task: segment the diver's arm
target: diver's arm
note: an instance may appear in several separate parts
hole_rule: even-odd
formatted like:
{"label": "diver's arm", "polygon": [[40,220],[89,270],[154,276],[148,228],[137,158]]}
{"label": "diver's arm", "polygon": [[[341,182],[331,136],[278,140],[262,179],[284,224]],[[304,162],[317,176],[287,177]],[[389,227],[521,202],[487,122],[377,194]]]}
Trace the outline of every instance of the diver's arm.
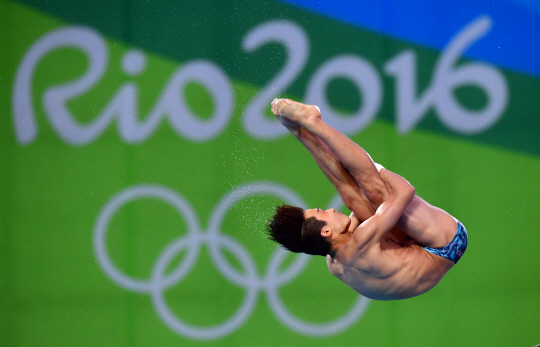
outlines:
{"label": "diver's arm", "polygon": [[412,200],[415,194],[415,188],[409,182],[399,175],[385,169],[381,169],[380,176],[389,192],[389,196],[378,208],[374,216],[362,223],[353,236],[360,247],[368,243],[374,242],[379,243],[386,232],[394,226],[402,215],[404,211]]}

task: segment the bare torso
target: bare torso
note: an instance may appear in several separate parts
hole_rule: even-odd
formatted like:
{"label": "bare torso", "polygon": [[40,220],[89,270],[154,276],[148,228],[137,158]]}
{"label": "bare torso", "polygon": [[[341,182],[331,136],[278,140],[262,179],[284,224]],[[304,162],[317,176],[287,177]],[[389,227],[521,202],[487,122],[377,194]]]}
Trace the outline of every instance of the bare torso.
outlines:
{"label": "bare torso", "polygon": [[379,243],[368,247],[358,248],[352,241],[339,247],[334,257],[327,255],[327,262],[329,271],[354,290],[366,297],[379,300],[390,300],[410,298],[426,292],[433,288],[454,264],[452,261],[429,253],[413,241],[403,243],[395,242],[391,237],[384,236]]}

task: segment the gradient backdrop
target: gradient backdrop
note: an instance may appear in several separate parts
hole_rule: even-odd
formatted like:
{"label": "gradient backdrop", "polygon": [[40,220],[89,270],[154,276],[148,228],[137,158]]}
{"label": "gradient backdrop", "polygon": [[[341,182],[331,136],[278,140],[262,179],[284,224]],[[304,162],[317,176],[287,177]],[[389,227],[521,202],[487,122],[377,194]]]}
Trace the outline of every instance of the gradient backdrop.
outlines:
{"label": "gradient backdrop", "polygon": [[[530,346],[540,343],[540,263],[538,259],[540,212],[540,8],[536,0],[486,1],[338,1],[334,2],[218,0],[184,1],[26,1],[0,1],[0,346],[252,346],[256,345],[455,346]],[[324,259],[287,255],[263,237],[263,225],[277,202],[288,202],[306,206],[343,208],[333,189],[304,148],[271,118],[269,103],[277,95],[319,105],[326,120],[365,148],[376,161],[407,178],[422,197],[459,218],[469,230],[470,246],[459,264],[432,291],[412,299],[390,302],[368,301],[329,275]]]}

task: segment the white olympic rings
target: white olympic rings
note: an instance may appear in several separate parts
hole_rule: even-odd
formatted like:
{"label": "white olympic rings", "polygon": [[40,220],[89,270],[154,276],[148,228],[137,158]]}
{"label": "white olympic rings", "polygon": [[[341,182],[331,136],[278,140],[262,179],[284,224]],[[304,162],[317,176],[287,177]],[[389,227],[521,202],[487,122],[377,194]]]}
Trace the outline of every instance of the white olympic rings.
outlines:
{"label": "white olympic rings", "polygon": [[[211,215],[208,230],[203,231],[194,211],[188,202],[174,191],[164,187],[153,185],[141,185],[128,188],[113,197],[100,212],[94,228],[94,249],[98,262],[104,271],[117,285],[134,292],[149,293],[158,315],[171,329],[180,334],[193,339],[215,339],[231,333],[242,325],[255,307],[259,291],[265,291],[271,309],[287,328],[302,334],[313,336],[325,336],[335,334],[347,328],[362,316],[370,301],[361,295],[351,309],[343,316],[333,321],[324,323],[311,323],[302,321],[293,315],[285,306],[278,293],[278,289],[295,278],[305,267],[311,258],[304,254],[299,254],[289,267],[280,274],[279,269],[288,252],[279,247],[272,255],[266,269],[266,274],[263,278],[258,275],[255,263],[248,251],[235,239],[221,232],[220,227],[226,213],[236,202],[253,195],[268,194],[279,198],[290,204],[305,207],[305,203],[297,194],[285,187],[273,183],[255,182],[237,188],[225,196],[217,205]],[[186,219],[188,233],[171,242],[158,257],[153,267],[150,279],[144,280],[130,277],[116,267],[107,253],[106,234],[109,222],[117,211],[128,202],[145,198],[159,199],[170,204]],[[191,271],[197,259],[202,245],[207,245],[213,262],[221,274],[234,283],[246,289],[242,304],[229,320],[211,327],[202,327],[190,325],[179,319],[168,306],[164,296],[164,291],[180,282]],[[182,263],[170,273],[166,273],[166,269],[173,259],[184,249],[188,250]],[[242,273],[231,266],[222,252],[223,247],[237,258],[242,268]],[[338,194],[332,201],[330,205],[338,205],[341,201]]]}

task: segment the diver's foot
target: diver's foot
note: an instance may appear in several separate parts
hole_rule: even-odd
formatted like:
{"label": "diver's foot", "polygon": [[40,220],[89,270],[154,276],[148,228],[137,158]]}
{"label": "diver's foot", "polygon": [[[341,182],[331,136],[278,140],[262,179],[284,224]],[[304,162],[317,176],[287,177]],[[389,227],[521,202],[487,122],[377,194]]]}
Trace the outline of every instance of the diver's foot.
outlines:
{"label": "diver's foot", "polygon": [[321,119],[321,115],[320,111],[318,107],[314,105],[307,105],[288,99],[275,99],[272,103],[272,111],[274,115],[286,118],[303,126],[307,128],[313,123]]}

